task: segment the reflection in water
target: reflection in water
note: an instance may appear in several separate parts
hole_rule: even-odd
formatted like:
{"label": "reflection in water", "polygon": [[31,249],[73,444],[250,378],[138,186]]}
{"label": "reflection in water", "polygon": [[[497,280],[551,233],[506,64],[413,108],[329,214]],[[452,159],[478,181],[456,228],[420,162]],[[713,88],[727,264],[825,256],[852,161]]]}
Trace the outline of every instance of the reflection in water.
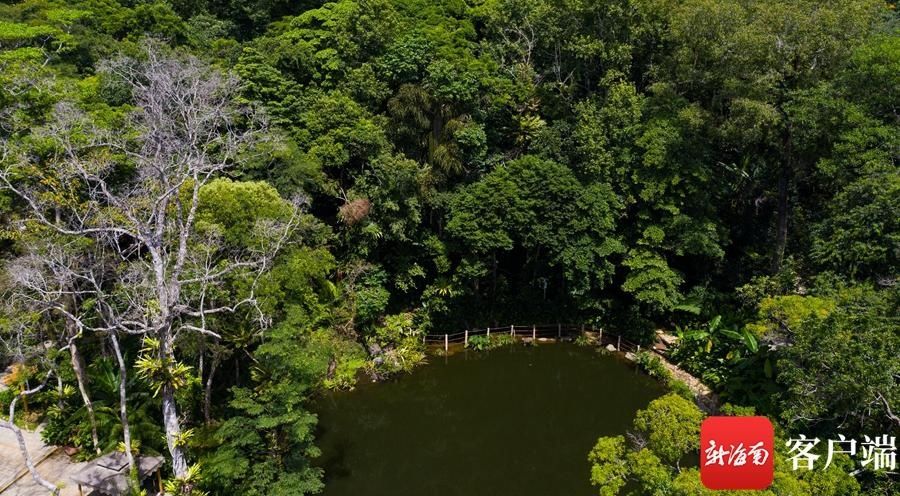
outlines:
{"label": "reflection in water", "polygon": [[318,443],[324,452],[317,462],[326,471],[326,496],[360,496],[367,495],[418,496],[431,495],[504,496],[591,495],[587,454],[599,436],[625,434],[636,412],[664,392],[657,383],[613,357],[598,355],[595,351],[568,344],[549,344],[536,347],[515,346],[486,353],[465,352],[448,358],[432,357],[431,364],[388,383],[361,385],[356,391],[327,393],[314,404],[320,419]]}

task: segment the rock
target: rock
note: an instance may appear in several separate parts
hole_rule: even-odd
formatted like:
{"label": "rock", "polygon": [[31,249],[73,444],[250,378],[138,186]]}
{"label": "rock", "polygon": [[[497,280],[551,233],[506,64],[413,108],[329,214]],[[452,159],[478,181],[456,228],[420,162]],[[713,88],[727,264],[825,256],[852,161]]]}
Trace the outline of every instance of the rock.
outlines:
{"label": "rock", "polygon": [[368,345],[368,350],[370,355],[374,357],[375,356],[381,355],[383,351],[381,347],[376,343],[372,343]]}
{"label": "rock", "polygon": [[610,344],[606,346],[606,349],[611,352],[615,352],[616,350],[615,346],[614,346],[611,344]]}
{"label": "rock", "polygon": [[673,346],[678,341],[678,337],[676,336],[664,333],[660,333],[659,336],[659,340],[663,343],[668,347]]}

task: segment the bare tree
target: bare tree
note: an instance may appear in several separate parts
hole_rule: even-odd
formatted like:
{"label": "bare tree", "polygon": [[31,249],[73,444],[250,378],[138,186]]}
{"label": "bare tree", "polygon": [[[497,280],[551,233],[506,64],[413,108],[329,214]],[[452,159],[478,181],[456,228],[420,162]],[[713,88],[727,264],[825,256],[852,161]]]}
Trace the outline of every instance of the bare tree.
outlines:
{"label": "bare tree", "polygon": [[[236,105],[238,81],[194,58],[169,56],[153,44],[147,46],[146,60],[117,59],[102,66],[106,76],[121,81],[131,92],[136,110],[118,130],[100,126],[71,104],[57,105],[52,123],[33,134],[55,144],[48,157],[5,147],[5,164],[0,171],[0,185],[15,194],[24,204],[28,214],[22,226],[35,225],[63,237],[91,240],[91,262],[77,272],[79,281],[91,292],[93,315],[81,315],[55,306],[84,331],[144,336],[144,354],[136,365],[140,373],[155,383],[161,400],[166,440],[177,479],[188,477],[188,463],[183,444],[182,423],[174,393],[190,369],[180,362],[176,348],[180,333],[197,333],[220,340],[219,334],[209,327],[213,316],[245,309],[257,315],[260,326],[267,323],[256,302],[254,286],[293,231],[299,216],[299,200],[292,203],[289,216],[257,223],[253,246],[237,248],[226,244],[215,231],[198,228],[197,217],[202,189],[237,163],[238,159],[268,137],[264,119],[252,107]],[[247,278],[249,290],[237,298],[220,288],[233,277]]]}
{"label": "bare tree", "polygon": [[64,342],[68,350],[77,385],[86,409],[91,429],[92,446],[96,453],[100,454],[97,423],[95,411],[88,388],[88,381],[78,344],[83,332],[83,325],[79,313],[81,302],[92,296],[93,292],[83,284],[85,276],[90,275],[90,269],[86,267],[83,255],[65,243],[54,244],[36,240],[29,240],[26,254],[12,261],[7,268],[10,280],[14,285],[8,300],[19,310],[63,318],[65,333],[56,340]]}

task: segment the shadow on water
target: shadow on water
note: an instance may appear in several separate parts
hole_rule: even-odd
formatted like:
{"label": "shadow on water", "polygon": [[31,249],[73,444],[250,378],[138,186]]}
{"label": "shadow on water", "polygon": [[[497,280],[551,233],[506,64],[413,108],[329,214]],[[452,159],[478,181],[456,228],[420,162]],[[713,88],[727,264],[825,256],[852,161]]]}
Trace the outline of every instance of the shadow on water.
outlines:
{"label": "shadow on water", "polygon": [[624,434],[630,426],[635,412],[663,393],[662,386],[619,359],[569,344],[550,344],[534,347],[514,346],[485,353],[466,352],[448,357],[432,357],[430,364],[387,383],[361,385],[355,391],[327,393],[314,404],[320,420],[318,443],[323,453],[316,463],[326,472],[326,496],[396,495],[540,496],[553,495],[591,495],[587,454],[599,436]]}

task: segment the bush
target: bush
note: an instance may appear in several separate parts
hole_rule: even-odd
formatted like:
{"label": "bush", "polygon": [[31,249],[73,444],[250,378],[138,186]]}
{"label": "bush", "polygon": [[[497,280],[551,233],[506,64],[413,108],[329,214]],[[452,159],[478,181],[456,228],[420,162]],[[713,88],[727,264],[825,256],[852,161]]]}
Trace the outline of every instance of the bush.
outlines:
{"label": "bush", "polygon": [[636,354],[635,361],[639,368],[643,370],[650,376],[658,379],[662,382],[675,394],[689,400],[694,400],[694,394],[686,383],[676,378],[665,366],[661,358],[650,352],[644,351]]}
{"label": "bush", "polygon": [[494,334],[489,336],[485,335],[478,335],[469,337],[467,347],[476,351],[484,351],[498,348],[516,343],[517,339],[513,336],[508,334]]}
{"label": "bush", "polygon": [[672,392],[686,399],[693,400],[695,399],[694,393],[686,383],[682,381],[677,379],[673,375],[667,383],[667,385]]}
{"label": "bush", "polygon": [[374,358],[374,365],[380,374],[392,374],[400,372],[408,372],[417,366],[425,362],[425,348],[421,338],[423,331],[414,323],[414,313],[403,313],[385,316],[382,325],[376,326],[374,340],[370,340],[370,344],[376,344],[382,349],[380,356]]}
{"label": "bush", "polygon": [[0,391],[0,411],[5,412],[7,411],[9,406],[16,395],[12,389],[5,389]]}
{"label": "bush", "polygon": [[656,377],[666,382],[672,378],[672,375],[662,362],[662,360],[657,356],[647,351],[643,351],[636,354],[635,361],[639,367],[652,377]]}
{"label": "bush", "polygon": [[592,346],[596,344],[588,335],[582,333],[578,335],[574,341],[575,344],[579,346]]}
{"label": "bush", "polygon": [[478,351],[486,350],[490,348],[490,338],[485,335],[477,335],[469,338],[466,346],[471,349]]}

